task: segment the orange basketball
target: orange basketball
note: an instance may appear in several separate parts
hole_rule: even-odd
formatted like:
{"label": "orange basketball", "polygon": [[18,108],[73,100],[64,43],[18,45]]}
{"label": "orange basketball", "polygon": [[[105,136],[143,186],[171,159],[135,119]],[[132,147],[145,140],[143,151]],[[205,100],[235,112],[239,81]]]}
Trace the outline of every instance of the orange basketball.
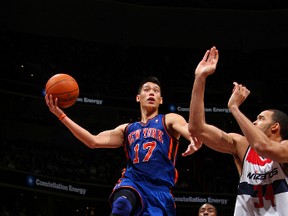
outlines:
{"label": "orange basketball", "polygon": [[73,105],[76,101],[79,95],[79,89],[77,81],[71,76],[67,74],[61,73],[60,73],[51,77],[47,82],[45,88],[46,94],[51,94],[53,97],[53,99],[58,98],[58,106],[61,108],[67,108]]}

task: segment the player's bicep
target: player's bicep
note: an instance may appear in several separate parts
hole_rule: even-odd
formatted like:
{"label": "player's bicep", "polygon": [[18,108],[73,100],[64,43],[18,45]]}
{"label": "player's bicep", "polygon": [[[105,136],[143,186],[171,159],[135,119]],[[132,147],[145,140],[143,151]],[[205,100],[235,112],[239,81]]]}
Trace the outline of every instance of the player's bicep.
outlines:
{"label": "player's bicep", "polygon": [[124,135],[125,125],[120,125],[114,129],[101,132],[96,136],[97,148],[116,148],[122,146],[123,146],[124,140]]}
{"label": "player's bicep", "polygon": [[174,113],[170,113],[166,115],[165,122],[167,128],[170,134],[174,136],[175,138],[179,139],[180,136],[182,136],[188,140],[190,139],[190,135],[188,131],[188,124],[184,118],[180,115]]}

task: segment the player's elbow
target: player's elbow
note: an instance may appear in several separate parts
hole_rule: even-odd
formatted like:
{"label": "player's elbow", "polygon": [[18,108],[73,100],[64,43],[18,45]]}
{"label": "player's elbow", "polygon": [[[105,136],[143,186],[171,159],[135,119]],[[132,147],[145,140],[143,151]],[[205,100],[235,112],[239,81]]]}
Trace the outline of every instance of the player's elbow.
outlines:
{"label": "player's elbow", "polygon": [[194,135],[195,136],[200,135],[203,130],[203,125],[196,123],[189,123],[188,128],[189,133]]}
{"label": "player's elbow", "polygon": [[90,142],[85,142],[85,144],[87,147],[92,149],[97,148],[97,143],[96,143],[92,141],[88,141]]}
{"label": "player's elbow", "polygon": [[97,143],[97,139],[93,138],[94,139],[89,139],[84,142],[84,144],[88,147],[92,149],[96,148],[100,148],[101,147],[99,143],[98,141]]}
{"label": "player's elbow", "polygon": [[188,129],[189,133],[193,134],[195,130],[195,128],[193,124],[188,124]]}

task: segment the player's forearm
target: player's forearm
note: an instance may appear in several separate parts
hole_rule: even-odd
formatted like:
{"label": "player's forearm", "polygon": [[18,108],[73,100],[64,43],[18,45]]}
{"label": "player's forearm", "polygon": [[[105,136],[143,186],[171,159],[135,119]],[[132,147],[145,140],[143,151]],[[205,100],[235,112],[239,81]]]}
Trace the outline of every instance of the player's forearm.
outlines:
{"label": "player's forearm", "polygon": [[72,133],[75,137],[83,143],[90,148],[95,148],[95,144],[94,136],[88,131],[82,127],[77,124],[67,116],[65,116],[61,121]]}
{"label": "player's forearm", "polygon": [[240,110],[238,106],[230,106],[229,109],[232,114],[236,120],[242,132],[248,141],[248,142],[251,146],[253,148],[259,153],[261,154],[265,148],[268,143],[270,143],[270,141],[268,137],[247,118]]}
{"label": "player's forearm", "polygon": [[191,98],[190,103],[189,124],[189,132],[193,134],[198,133],[202,129],[203,125],[205,122],[205,117],[204,96],[206,80],[206,77],[201,75],[195,75],[195,78],[193,86]]}

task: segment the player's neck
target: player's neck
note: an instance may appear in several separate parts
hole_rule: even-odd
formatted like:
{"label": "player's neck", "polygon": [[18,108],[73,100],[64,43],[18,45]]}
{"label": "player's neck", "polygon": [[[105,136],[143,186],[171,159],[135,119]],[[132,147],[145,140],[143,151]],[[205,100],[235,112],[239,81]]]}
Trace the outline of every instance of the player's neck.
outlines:
{"label": "player's neck", "polygon": [[150,113],[151,112],[142,112],[141,117],[141,122],[143,123],[147,123],[147,121],[153,118],[157,115],[158,115],[158,110],[155,111]]}

